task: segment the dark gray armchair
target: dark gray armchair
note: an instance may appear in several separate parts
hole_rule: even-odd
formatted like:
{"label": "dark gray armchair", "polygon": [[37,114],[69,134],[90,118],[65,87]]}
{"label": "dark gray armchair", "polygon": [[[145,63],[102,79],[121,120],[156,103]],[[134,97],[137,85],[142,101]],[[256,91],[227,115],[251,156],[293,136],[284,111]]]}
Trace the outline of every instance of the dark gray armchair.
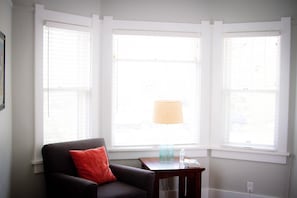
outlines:
{"label": "dark gray armchair", "polygon": [[78,177],[74,163],[69,153],[69,150],[82,150],[99,147],[105,145],[104,139],[100,138],[92,139],[68,142],[49,144],[43,146],[42,151],[45,178],[46,182],[47,198],[63,198],[67,197],[76,198],[152,198],[153,196],[154,173],[150,171],[122,165],[110,164],[110,168],[117,179],[117,181],[100,185],[94,182]]}

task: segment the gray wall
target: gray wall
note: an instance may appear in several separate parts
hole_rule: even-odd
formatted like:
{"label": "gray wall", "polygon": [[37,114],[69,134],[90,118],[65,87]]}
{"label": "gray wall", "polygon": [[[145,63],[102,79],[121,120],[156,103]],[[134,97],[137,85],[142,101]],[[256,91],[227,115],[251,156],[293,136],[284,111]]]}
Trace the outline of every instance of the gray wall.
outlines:
{"label": "gray wall", "polygon": [[[291,94],[295,89],[295,98],[293,98],[293,93],[292,95],[290,103],[291,103],[291,120],[290,118],[291,123],[295,123],[290,126],[294,128],[290,130],[293,132],[289,135],[290,150],[292,152],[291,161],[292,163],[290,169],[291,184],[290,187],[290,197],[293,198],[297,197],[297,190],[296,186],[297,182],[297,162],[296,158],[297,152],[297,107],[297,96],[296,98],[297,90],[296,81],[291,82]],[[296,20],[292,30],[292,35],[296,35],[293,37],[292,44],[292,48],[291,61],[292,65],[291,70],[291,79],[294,78],[296,79],[297,74],[297,29]],[[295,106],[292,105],[294,104]]]}
{"label": "gray wall", "polygon": [[[227,22],[243,22],[280,20],[280,17],[287,16],[297,17],[297,2],[293,0],[174,0],[101,0],[101,4],[98,0],[36,0],[40,3],[44,4],[46,9],[61,11],[88,16],[94,13],[102,16],[107,15],[112,16],[116,19],[139,20],[173,22],[182,22],[197,23],[201,20],[223,20]],[[34,0],[14,0],[13,17],[13,67],[12,71],[13,89],[13,156],[11,192],[12,198],[25,197],[44,197],[44,183],[42,175],[33,174],[31,162],[33,156],[34,134],[34,66],[34,17],[32,7]],[[293,157],[294,165],[290,174],[290,165],[282,165],[219,159],[209,159],[209,187],[214,188],[220,188],[228,190],[245,192],[246,179],[255,181],[255,193],[263,194],[281,197],[285,197],[291,180],[296,184],[297,176],[297,165]],[[292,55],[290,99],[289,149],[297,155],[297,133],[295,125],[295,101],[297,53],[296,35],[296,20],[293,26],[294,33],[293,38]],[[296,188],[291,188],[292,197],[297,197]],[[9,138],[9,128],[6,136],[5,144],[9,147],[6,142]],[[9,117],[9,112],[6,113],[4,117]],[[290,179],[289,175],[295,175]],[[2,132],[2,123],[0,127]],[[2,172],[2,163],[0,167]],[[5,171],[9,170],[8,166]]]}
{"label": "gray wall", "polygon": [[6,83],[5,81],[6,96],[5,98],[6,106],[4,110],[0,111],[0,177],[0,198],[9,198],[10,182],[11,163],[12,149],[12,115],[11,92],[11,34],[11,21],[12,5],[9,0],[0,0],[0,31],[6,35]]}
{"label": "gray wall", "polygon": [[202,20],[223,20],[226,22],[263,21],[280,20],[281,17],[296,15],[297,6],[295,0],[219,0],[149,0],[151,1],[143,0],[101,0],[101,15],[114,16],[115,19],[144,20],[153,21],[176,22],[183,22],[196,23]]}
{"label": "gray wall", "polygon": [[210,188],[221,189],[231,191],[246,192],[246,182],[250,181],[254,182],[254,194],[271,195],[269,196],[284,198],[288,196],[289,184],[289,170],[287,165],[283,165],[266,163],[260,163],[247,161],[233,160],[210,158]]}
{"label": "gray wall", "polygon": [[12,28],[13,32],[13,43],[12,47],[13,51],[13,71],[12,69],[13,91],[13,153],[12,176],[12,184],[11,193],[12,197],[43,197],[43,191],[44,187],[43,183],[43,179],[41,175],[34,175],[32,169],[31,162],[33,158],[34,132],[34,100],[33,96],[34,86],[33,82],[34,80],[34,72],[33,68],[34,64],[34,47],[33,49],[34,41],[34,34],[33,11],[32,7],[22,7],[14,6],[13,11],[13,24]]}
{"label": "gray wall", "polygon": [[[40,198],[45,197],[44,179],[42,174],[33,174],[32,164],[34,144],[34,19],[33,0],[19,0],[14,2],[12,19],[13,41],[13,72],[12,70],[13,90],[13,149],[11,183],[11,197],[16,198],[24,197],[33,198]],[[92,14],[99,14],[99,2],[96,0],[55,0],[47,1],[43,0],[37,2],[44,4],[46,9],[50,9],[58,11],[64,11],[70,13],[88,16]]]}

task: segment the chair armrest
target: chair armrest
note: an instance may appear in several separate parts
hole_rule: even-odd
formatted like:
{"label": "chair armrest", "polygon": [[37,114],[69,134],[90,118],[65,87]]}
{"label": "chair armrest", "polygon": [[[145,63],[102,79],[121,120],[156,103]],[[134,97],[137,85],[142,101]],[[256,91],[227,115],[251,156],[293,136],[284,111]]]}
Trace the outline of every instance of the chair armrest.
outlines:
{"label": "chair armrest", "polygon": [[53,174],[48,174],[46,175],[46,179],[49,185],[48,186],[48,194],[52,197],[59,197],[84,198],[97,198],[97,189],[98,185],[94,182],[89,180],[78,177],[73,176],[60,173],[51,173]]}
{"label": "chair armrest", "polygon": [[114,175],[116,176],[117,180],[124,182],[142,189],[148,192],[148,198],[151,198],[153,195],[154,185],[155,173],[152,171],[147,170],[123,165],[115,164],[110,164],[110,167]]}

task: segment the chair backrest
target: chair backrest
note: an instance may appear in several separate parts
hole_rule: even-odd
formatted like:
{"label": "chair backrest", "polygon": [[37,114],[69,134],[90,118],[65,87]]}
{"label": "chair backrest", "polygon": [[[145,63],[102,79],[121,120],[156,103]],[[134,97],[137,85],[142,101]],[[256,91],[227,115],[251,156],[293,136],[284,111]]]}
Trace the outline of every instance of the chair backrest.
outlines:
{"label": "chair backrest", "polygon": [[90,139],[75,141],[66,142],[49,144],[43,146],[42,151],[44,170],[44,174],[51,173],[64,173],[70,175],[77,176],[77,172],[76,171],[75,166],[69,152],[69,150],[82,150],[99,147],[101,146],[105,146],[105,142],[103,138],[97,138],[93,139]]}

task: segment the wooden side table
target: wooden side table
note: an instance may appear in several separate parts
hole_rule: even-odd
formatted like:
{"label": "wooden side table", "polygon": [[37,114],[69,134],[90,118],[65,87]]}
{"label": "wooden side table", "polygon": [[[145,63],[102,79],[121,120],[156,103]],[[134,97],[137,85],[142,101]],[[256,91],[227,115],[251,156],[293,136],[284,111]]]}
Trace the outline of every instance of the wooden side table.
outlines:
{"label": "wooden side table", "polygon": [[206,169],[200,167],[190,168],[186,168],[180,167],[179,163],[178,158],[175,158],[174,161],[166,162],[160,162],[159,158],[139,158],[140,161],[144,169],[147,169],[155,172],[154,194],[154,198],[159,198],[159,180],[165,178],[177,176],[179,177],[179,198],[201,198],[201,173]]}

